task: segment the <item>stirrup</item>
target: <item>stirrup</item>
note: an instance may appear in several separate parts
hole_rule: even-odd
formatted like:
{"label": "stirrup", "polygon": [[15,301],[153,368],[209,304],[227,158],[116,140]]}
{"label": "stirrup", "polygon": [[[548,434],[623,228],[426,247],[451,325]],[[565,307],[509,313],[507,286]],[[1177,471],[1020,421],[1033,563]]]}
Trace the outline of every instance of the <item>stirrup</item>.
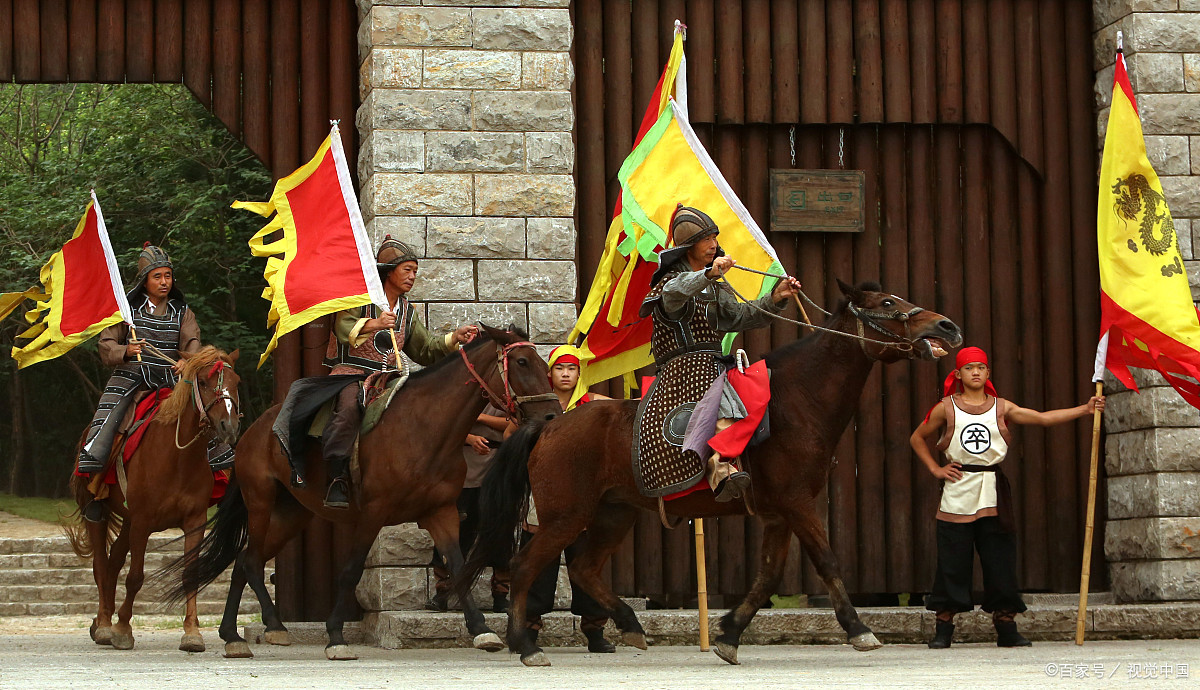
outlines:
{"label": "stirrup", "polygon": [[100,523],[104,522],[104,505],[102,499],[93,499],[82,509],[81,514],[84,520],[94,523]]}
{"label": "stirrup", "polygon": [[[328,489],[327,494],[323,502],[324,507],[332,509],[349,509],[349,489],[346,478],[339,477],[332,480]],[[334,496],[335,488],[340,485],[342,487],[340,496]]]}
{"label": "stirrup", "polygon": [[738,471],[731,474],[720,482],[714,490],[715,494],[715,500],[718,502],[726,502],[737,499],[741,499],[747,492],[750,486],[750,477],[748,473],[744,471]]}

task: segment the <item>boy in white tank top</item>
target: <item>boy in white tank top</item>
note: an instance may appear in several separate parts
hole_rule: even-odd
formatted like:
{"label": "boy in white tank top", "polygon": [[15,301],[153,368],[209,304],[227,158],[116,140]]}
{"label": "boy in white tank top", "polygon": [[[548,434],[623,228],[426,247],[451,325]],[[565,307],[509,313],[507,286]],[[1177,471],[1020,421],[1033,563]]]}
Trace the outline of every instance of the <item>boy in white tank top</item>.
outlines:
{"label": "boy in white tank top", "polygon": [[[1087,416],[1105,408],[1104,396],[1093,397],[1084,405],[1045,412],[1022,408],[999,397],[991,383],[987,356],[980,348],[970,347],[957,352],[956,369],[946,378],[943,397],[909,439],[914,452],[934,476],[942,481],[942,494],[937,516],[937,567],[932,592],[926,599],[926,607],[937,613],[936,632],[928,647],[949,648],[954,628],[953,619],[955,613],[972,610],[971,589],[974,550],[979,552],[985,590],[982,610],[992,613],[999,647],[1028,646],[1032,644],[1018,632],[1013,616],[1026,610],[1015,579],[1016,542],[1007,480],[998,467],[1007,455],[1010,440],[1009,423],[1051,426]],[[943,466],[934,458],[928,445],[936,440],[936,447],[947,460]]]}

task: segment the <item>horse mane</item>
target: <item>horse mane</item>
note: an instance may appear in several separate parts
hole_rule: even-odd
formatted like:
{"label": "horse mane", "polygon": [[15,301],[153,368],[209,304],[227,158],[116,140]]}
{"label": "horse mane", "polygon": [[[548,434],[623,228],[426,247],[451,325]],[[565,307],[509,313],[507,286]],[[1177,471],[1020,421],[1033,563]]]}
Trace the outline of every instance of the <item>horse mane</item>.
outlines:
{"label": "horse mane", "polygon": [[194,383],[184,385],[185,381],[195,381],[197,374],[203,372],[205,368],[210,367],[220,360],[227,360],[228,354],[213,346],[209,345],[194,353],[188,359],[184,360],[184,367],[179,381],[173,389],[171,395],[162,403],[156,416],[156,420],[169,423],[176,421],[181,413],[190,405],[192,397],[192,387]]}
{"label": "horse mane", "polygon": [[[764,358],[769,368],[779,368],[780,360],[787,359],[794,355],[798,350],[807,348],[809,344],[822,334],[818,331],[811,333],[767,353]],[[843,296],[821,326],[829,328],[846,309],[850,303],[850,297]],[[882,287],[877,281],[864,281],[855,286],[857,290],[865,292],[882,292]]]}
{"label": "horse mane", "polygon": [[[409,378],[409,383],[425,378],[441,370],[461,358],[453,356],[458,353],[453,351],[450,355],[444,357],[433,364],[412,373]],[[487,330],[481,328],[476,337],[461,348],[468,353],[482,346],[487,342],[494,340]],[[509,332],[523,340],[528,340],[528,335],[521,329],[515,327]]]}

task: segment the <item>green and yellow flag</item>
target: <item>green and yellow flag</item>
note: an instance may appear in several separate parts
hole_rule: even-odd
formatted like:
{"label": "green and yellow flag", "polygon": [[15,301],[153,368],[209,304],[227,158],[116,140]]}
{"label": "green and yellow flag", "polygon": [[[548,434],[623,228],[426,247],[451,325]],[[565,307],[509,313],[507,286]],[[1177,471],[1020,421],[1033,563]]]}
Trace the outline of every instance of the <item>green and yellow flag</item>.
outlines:
{"label": "green and yellow flag", "polygon": [[1200,379],[1200,319],[1192,298],[1168,204],[1158,178],[1147,157],[1142,128],[1122,52],[1118,48],[1112,100],[1100,174],[1097,226],[1102,308],[1101,339],[1096,358],[1095,381],[1102,380],[1105,367],[1130,389],[1137,390],[1128,366],[1158,370],[1189,403],[1200,408],[1200,386],[1179,375]]}

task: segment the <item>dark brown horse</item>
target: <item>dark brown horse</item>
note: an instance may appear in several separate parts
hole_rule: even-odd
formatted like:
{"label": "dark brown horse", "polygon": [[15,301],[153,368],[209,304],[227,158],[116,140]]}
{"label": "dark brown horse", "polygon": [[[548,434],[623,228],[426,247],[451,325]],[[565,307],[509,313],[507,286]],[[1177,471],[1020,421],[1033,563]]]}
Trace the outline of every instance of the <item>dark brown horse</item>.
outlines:
{"label": "dark brown horse", "polygon": [[[290,644],[288,633],[264,585],[264,565],[315,516],[353,526],[353,541],[339,577],[336,602],[326,624],[329,640],[325,653],[328,659],[355,659],[343,636],[343,623],[355,610],[355,593],[369,550],[383,526],[415,522],[430,533],[439,552],[448,559],[450,572],[457,573],[463,562],[458,542],[459,514],[456,504],[466,474],[461,445],[490,397],[496,406],[546,421],[562,412],[550,386],[547,366],[523,333],[482,327],[480,336],[458,353],[412,375],[395,397],[374,430],[360,440],[358,451],[361,481],[357,481],[349,510],[333,510],[323,507],[326,478],[318,444],[311,444],[305,488],[291,487],[291,468],[271,430],[280,407],[271,408],[248,428],[237,448],[234,482],[219,507],[194,569],[185,567],[181,559],[168,568],[185,570],[184,582],[168,592],[179,599],[188,587],[209,584],[237,558],[219,634],[226,643],[226,657],[252,657],[246,641],[238,634],[236,618],[243,589],[248,582],[260,601],[267,643]],[[488,627],[471,597],[462,597],[464,616],[477,648],[498,651],[504,645]]]}
{"label": "dark brown horse", "polygon": [[[820,332],[773,351],[765,358],[771,370],[770,439],[746,452],[745,463],[754,480],[750,503],[764,524],[762,564],[747,598],[723,618],[715,652],[734,665],[742,631],[779,585],[792,533],[796,534],[830,592],[838,620],[856,649],[871,650],[881,645],[859,618],[848,598],[815,499],[826,485],[834,448],[855,411],[863,386],[876,360],[888,363],[907,357],[933,358],[962,343],[960,328],[942,315],[921,309],[868,283],[856,288],[841,284],[845,298],[824,326],[839,333]],[[635,484],[630,462],[636,401],[597,401],[581,407],[550,423],[525,426],[501,446],[482,488],[482,514],[490,516],[455,587],[464,592],[486,563],[503,562],[512,554],[512,538],[527,491],[531,489],[539,520],[539,531],[512,559],[511,601],[507,639],[510,648],[529,666],[550,665],[543,652],[526,633],[524,624],[529,587],[537,575],[586,529],[586,545],[570,566],[569,577],[610,611],[627,644],[646,649],[644,630],[632,610],[600,578],[600,568],[622,542],[636,518],[638,508],[657,510],[657,500],[641,496]],[[746,513],[744,503],[716,503],[711,491],[703,490],[665,504],[667,514],[690,518]]]}
{"label": "dark brown horse", "polygon": [[[194,354],[180,353],[185,362],[178,384],[161,406],[128,463],[124,488],[120,483],[111,486],[104,523],[85,522],[80,514],[66,532],[79,557],[92,557],[94,578],[99,592],[99,611],[89,630],[96,644],[109,644],[118,649],[131,649],[135,643],[130,623],[134,600],[144,581],[144,558],[150,534],[177,527],[186,530],[185,545],[189,550],[200,545],[214,481],[207,459],[207,442],[210,435],[230,444],[236,443],[239,425],[238,375],[233,370],[239,351],[227,354],[209,345]],[[197,624],[196,587],[185,590],[186,611],[180,650],[197,653],[206,649]],[[128,553],[132,555],[126,581],[126,594],[115,627],[112,623],[117,579]],[[86,476],[72,476],[71,487],[80,510],[92,499]],[[116,443],[111,462],[121,462],[123,444]]]}

